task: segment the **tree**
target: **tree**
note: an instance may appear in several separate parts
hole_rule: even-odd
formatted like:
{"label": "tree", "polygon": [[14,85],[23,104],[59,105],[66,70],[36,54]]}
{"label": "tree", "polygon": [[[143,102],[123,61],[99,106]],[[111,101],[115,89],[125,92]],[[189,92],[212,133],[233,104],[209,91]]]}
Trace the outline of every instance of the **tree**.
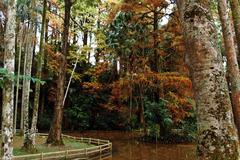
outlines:
{"label": "tree", "polygon": [[180,14],[187,51],[186,56],[193,84],[194,95],[197,106],[198,134],[197,152],[199,159],[206,159],[231,160],[239,159],[239,148],[237,132],[233,122],[232,108],[223,66],[222,61],[222,57],[217,44],[217,35],[216,30],[210,10],[210,1],[199,1],[195,0],[191,1],[178,0],[177,3]]}
{"label": "tree", "polygon": [[67,62],[66,57],[68,53],[68,43],[69,31],[70,23],[71,9],[73,2],[70,0],[64,0],[65,4],[65,8],[64,25],[64,29],[62,39],[62,53],[60,56],[59,61],[59,66],[57,84],[57,89],[56,87],[57,92],[57,96],[54,109],[54,115],[53,119],[49,133],[47,140],[48,145],[49,144],[58,145],[62,145],[63,143],[61,134],[62,132],[62,123],[63,113],[64,103],[63,105],[64,93],[65,84],[66,68]]}
{"label": "tree", "polygon": [[36,4],[35,5],[35,0],[33,0],[32,2],[31,0],[30,7],[31,9],[29,15],[30,13],[30,20],[29,27],[27,33],[27,38],[25,54],[24,63],[24,75],[25,77],[23,81],[22,99],[23,115],[23,128],[24,136],[23,149],[27,150],[28,151],[33,151],[35,150],[35,146],[33,144],[32,138],[30,137],[29,122],[29,108],[30,100],[29,102],[30,90],[30,81],[31,79],[27,77],[31,77],[32,65],[32,61],[34,50],[35,40],[35,31],[34,33],[35,28],[34,24],[35,24],[35,12],[34,8]]}
{"label": "tree", "polygon": [[[45,33],[45,28],[46,16],[47,4],[47,0],[44,0],[43,3],[42,21],[41,29],[40,44],[40,50],[37,59],[37,78],[40,79],[42,78],[42,67],[44,55],[44,43],[45,37],[44,39]],[[40,93],[40,83],[36,83],[35,88],[34,104],[33,109],[33,113],[31,127],[31,136],[30,136],[32,140],[34,146],[35,144],[35,139],[37,126],[38,114],[39,103]]]}
{"label": "tree", "polygon": [[14,0],[9,0],[8,2],[7,17],[8,19],[6,24],[5,41],[4,65],[4,68],[8,71],[9,75],[5,80],[5,83],[3,87],[3,98],[2,119],[2,146],[1,150],[2,158],[3,160],[7,160],[12,159],[12,153],[13,147],[12,149],[13,131],[13,121],[14,99],[14,83],[13,79],[15,64],[15,41],[16,13],[16,1]]}
{"label": "tree", "polygon": [[228,18],[227,4],[226,0],[219,0],[218,3],[218,8],[221,22],[222,26],[224,43],[225,47],[225,51],[227,59],[228,75],[229,83],[231,91],[231,96],[233,108],[234,118],[238,132],[239,137],[240,135],[240,87],[240,79],[239,68],[236,53],[234,40],[229,17]]}

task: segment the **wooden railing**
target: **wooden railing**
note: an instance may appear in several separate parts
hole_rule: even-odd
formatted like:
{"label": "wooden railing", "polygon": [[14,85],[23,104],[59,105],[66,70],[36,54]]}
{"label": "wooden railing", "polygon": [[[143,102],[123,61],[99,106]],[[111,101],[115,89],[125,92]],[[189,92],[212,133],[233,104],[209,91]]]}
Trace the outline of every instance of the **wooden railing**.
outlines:
{"label": "wooden railing", "polygon": [[[112,153],[112,143],[108,140],[104,140],[92,138],[75,137],[67,135],[61,135],[64,137],[69,139],[73,139],[77,141],[82,143],[86,143],[96,145],[96,146],[86,148],[82,149],[67,150],[63,151],[49,152],[44,153],[32,154],[16,156],[13,157],[13,160],[48,160],[67,159],[72,159],[76,158],[80,160],[80,159],[85,160],[94,159],[98,158],[102,160],[106,158],[111,157]],[[48,136],[48,134],[38,133],[39,136]]]}

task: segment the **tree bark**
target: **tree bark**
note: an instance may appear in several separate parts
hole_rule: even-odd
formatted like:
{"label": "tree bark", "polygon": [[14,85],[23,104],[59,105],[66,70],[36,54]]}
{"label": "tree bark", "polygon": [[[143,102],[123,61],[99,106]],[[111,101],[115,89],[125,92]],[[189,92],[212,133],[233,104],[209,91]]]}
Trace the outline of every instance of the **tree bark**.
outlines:
{"label": "tree bark", "polygon": [[232,14],[234,25],[235,32],[237,41],[238,51],[238,63],[240,63],[240,54],[239,56],[240,52],[240,9],[239,5],[240,5],[238,0],[230,0]]}
{"label": "tree bark", "polygon": [[32,25],[31,27],[32,23],[30,26],[30,29],[28,29],[27,38],[28,38],[26,46],[26,50],[24,64],[24,69],[25,67],[24,73],[25,79],[24,77],[23,84],[22,102],[23,110],[23,129],[24,137],[23,148],[27,150],[33,150],[34,146],[32,146],[32,143],[30,138],[29,125],[29,105],[30,87],[30,79],[27,77],[31,77],[32,61],[33,54],[34,36],[34,31]]}
{"label": "tree bark", "polygon": [[[40,44],[40,50],[37,59],[37,70],[36,77],[39,79],[43,78],[42,77],[42,70],[44,54],[44,39],[45,33],[44,29],[45,29],[46,16],[47,0],[44,0],[43,3],[42,23],[41,29]],[[31,126],[31,130],[30,134],[31,134],[30,138],[33,146],[35,146],[35,141],[37,126],[38,114],[39,102],[41,85],[40,83],[36,83],[35,86],[35,93],[34,100],[33,113]]]}
{"label": "tree bark", "polygon": [[217,40],[217,34],[215,25],[214,25],[212,16],[210,12],[210,1],[200,0],[194,0],[190,1],[178,0],[177,3],[183,28],[183,32],[185,37],[186,49],[187,49],[186,56],[189,67],[193,85],[194,97],[197,105],[198,137],[197,151],[198,159],[203,160],[239,160],[239,148],[237,132],[233,121],[232,108],[223,66],[221,53],[218,47]]}
{"label": "tree bark", "polygon": [[[41,97],[40,110],[39,114],[40,118],[43,114],[45,105],[47,90],[47,85],[46,87],[47,83],[46,85],[42,86],[42,92],[40,93]],[[43,72],[41,72],[45,75],[48,75],[48,70],[47,66],[48,62],[48,56],[45,52],[44,50],[43,68]],[[44,43],[47,44],[48,44],[48,31],[49,19],[46,15],[45,26],[44,32],[45,30],[44,37]],[[51,5],[47,0],[46,8],[46,12],[50,9]],[[44,45],[43,47],[45,48]],[[44,78],[43,76],[42,78]]]}
{"label": "tree bark", "polygon": [[240,88],[240,76],[237,58],[234,40],[230,23],[230,18],[229,20],[228,13],[227,4],[226,0],[219,0],[218,3],[218,8],[221,22],[222,26],[224,43],[226,56],[227,58],[227,64],[230,88],[231,90],[231,96],[233,108],[234,118],[238,131],[238,135],[240,136]]}
{"label": "tree bark", "polygon": [[[23,36],[23,32],[24,28],[20,26],[20,23],[17,23],[17,25],[19,28],[18,30],[19,34],[15,36],[17,37],[17,36],[19,37],[19,41],[18,38],[16,38],[15,46],[16,50],[15,48],[16,54],[18,51],[18,61],[17,66],[18,64],[17,71],[17,80],[16,89],[16,93],[15,98],[16,96],[15,102],[14,119],[14,125],[13,123],[14,130],[14,134],[16,134],[17,125],[17,121],[18,105],[19,89],[20,74],[21,60],[22,52]],[[18,48],[17,45],[18,41],[19,43],[19,50],[16,48]]]}
{"label": "tree bark", "polygon": [[65,0],[65,9],[64,24],[64,28],[62,42],[62,53],[60,59],[59,71],[58,73],[57,86],[56,91],[57,89],[57,96],[54,109],[54,116],[53,120],[49,133],[47,140],[48,145],[49,144],[56,145],[63,145],[62,136],[61,137],[62,130],[62,126],[63,110],[64,106],[63,102],[64,96],[65,80],[66,70],[66,66],[67,62],[66,57],[68,53],[68,40],[69,36],[70,18],[70,14],[72,3],[72,1],[70,0]]}
{"label": "tree bark", "polygon": [[32,0],[30,4],[30,19],[27,36],[26,50],[24,62],[24,69],[25,67],[24,74],[26,77],[25,76],[23,83],[22,105],[23,107],[23,130],[24,136],[23,145],[22,149],[23,149],[29,152],[36,152],[36,148],[33,144],[33,142],[31,136],[29,126],[30,128],[29,121],[29,108],[30,100],[29,102],[30,90],[31,90],[30,87],[31,78],[30,80],[31,75],[33,58],[33,55],[35,55],[35,47],[36,41],[35,43],[36,31],[36,17],[35,13],[36,1],[34,0]]}
{"label": "tree bark", "polygon": [[159,61],[160,57],[159,57],[157,49],[158,49],[158,42],[157,38],[158,38],[157,32],[158,28],[158,16],[157,9],[156,7],[153,13],[153,51],[154,49],[153,53],[151,65],[151,70],[158,73],[160,70],[159,65]]}
{"label": "tree bark", "polygon": [[14,79],[10,77],[12,77],[14,73],[15,65],[15,40],[16,32],[15,34],[16,22],[16,1],[14,0],[9,0],[8,3],[7,17],[8,19],[6,25],[6,30],[4,39],[5,43],[4,64],[4,68],[6,68],[9,74],[13,74],[7,78],[6,77],[5,83],[3,87],[3,97],[2,118],[2,124],[1,129],[2,143],[1,152],[2,160],[11,160],[13,155],[12,156],[13,129],[13,123],[14,101]]}

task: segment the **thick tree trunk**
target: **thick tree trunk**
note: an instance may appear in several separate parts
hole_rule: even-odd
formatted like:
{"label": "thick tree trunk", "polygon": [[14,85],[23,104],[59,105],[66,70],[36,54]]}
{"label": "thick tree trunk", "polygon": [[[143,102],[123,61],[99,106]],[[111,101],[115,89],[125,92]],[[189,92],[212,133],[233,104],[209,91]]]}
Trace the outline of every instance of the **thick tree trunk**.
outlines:
{"label": "thick tree trunk", "polygon": [[197,149],[198,159],[205,160],[239,160],[239,148],[237,132],[233,121],[232,108],[223,66],[221,54],[217,44],[217,34],[215,25],[213,23],[213,19],[210,10],[209,1],[201,0],[194,0],[190,1],[178,0],[177,2],[184,33],[187,51],[186,54],[193,84],[194,95],[197,106],[198,134],[198,140]]}
{"label": "thick tree trunk", "polygon": [[[12,158],[12,153],[13,147],[12,149],[13,133],[13,123],[14,101],[14,82],[13,78],[7,78],[3,87],[3,97],[2,118],[1,131],[2,141],[1,154],[2,160],[11,160]],[[15,41],[16,13],[16,1],[14,0],[9,0],[8,3],[7,17],[8,19],[6,25],[5,40],[4,38],[5,43],[4,64],[4,68],[8,69],[9,74],[14,74],[15,64]]]}
{"label": "thick tree trunk", "polygon": [[68,38],[69,34],[70,18],[70,14],[72,3],[72,1],[70,0],[65,0],[65,10],[64,25],[64,29],[62,42],[62,54],[60,58],[60,62],[57,83],[57,89],[56,87],[57,93],[57,98],[55,104],[54,113],[54,117],[49,134],[47,139],[47,143],[49,144],[56,145],[62,145],[63,143],[61,134],[62,132],[62,126],[63,110],[64,106],[63,102],[64,96],[65,80],[66,70],[66,63],[67,65],[66,57],[68,53]]}
{"label": "thick tree trunk", "polygon": [[240,5],[238,0],[230,0],[231,7],[233,20],[234,24],[234,27],[237,41],[238,51],[238,61],[240,64],[240,8],[239,4]]}
{"label": "thick tree trunk", "polygon": [[218,8],[221,22],[222,26],[224,42],[226,56],[227,58],[227,63],[230,86],[231,92],[231,96],[233,108],[234,118],[238,131],[238,135],[240,136],[240,88],[240,76],[235,47],[234,40],[230,23],[230,18],[229,20],[228,13],[227,4],[226,0],[219,0],[218,3]]}
{"label": "thick tree trunk", "polygon": [[[42,77],[42,70],[44,54],[44,38],[45,34],[44,30],[45,28],[46,16],[47,0],[44,0],[42,18],[41,34],[40,39],[40,51],[38,55],[37,66],[37,72],[36,77],[39,79],[43,78]],[[31,137],[30,135],[31,141],[34,143],[31,145],[35,145],[35,140],[37,127],[38,113],[39,104],[40,92],[40,88],[41,84],[40,83],[36,83],[35,88],[34,104],[33,109],[33,113],[31,127]]]}

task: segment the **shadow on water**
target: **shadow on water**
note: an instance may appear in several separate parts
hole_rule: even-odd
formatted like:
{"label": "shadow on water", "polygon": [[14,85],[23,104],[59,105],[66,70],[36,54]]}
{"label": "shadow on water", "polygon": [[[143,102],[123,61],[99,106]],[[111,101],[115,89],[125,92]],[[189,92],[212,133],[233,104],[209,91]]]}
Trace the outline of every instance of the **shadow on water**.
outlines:
{"label": "shadow on water", "polygon": [[141,142],[136,139],[140,136],[139,135],[138,133],[125,132],[113,131],[108,132],[106,131],[88,131],[86,132],[79,132],[69,133],[72,135],[77,136],[90,137],[103,139],[107,139],[111,141],[112,141],[113,145],[112,157],[110,158],[105,159],[108,160],[194,160],[196,159],[195,154],[195,145],[191,144],[163,144],[157,143],[157,144]]}

